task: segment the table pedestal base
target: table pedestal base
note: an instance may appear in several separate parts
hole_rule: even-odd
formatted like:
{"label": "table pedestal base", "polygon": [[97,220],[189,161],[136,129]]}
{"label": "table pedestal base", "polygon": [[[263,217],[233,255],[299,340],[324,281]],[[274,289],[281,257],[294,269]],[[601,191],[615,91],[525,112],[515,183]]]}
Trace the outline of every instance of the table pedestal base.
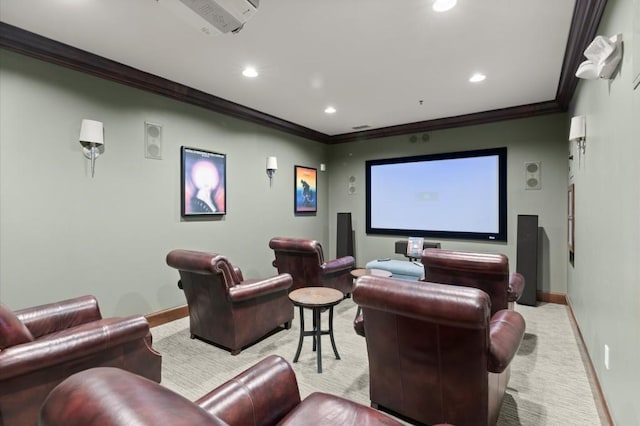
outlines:
{"label": "table pedestal base", "polygon": [[305,330],[304,317],[304,310],[303,306],[299,306],[300,314],[300,333],[299,342],[293,362],[297,362],[302,348],[304,337],[313,336],[313,351],[316,351],[317,365],[318,374],[322,372],[321,335],[329,335],[335,357],[339,360],[340,358],[337,350],[333,333],[333,306],[329,307],[329,326],[328,330],[321,330],[321,316],[322,307],[315,307],[311,308],[313,317],[313,330]]}

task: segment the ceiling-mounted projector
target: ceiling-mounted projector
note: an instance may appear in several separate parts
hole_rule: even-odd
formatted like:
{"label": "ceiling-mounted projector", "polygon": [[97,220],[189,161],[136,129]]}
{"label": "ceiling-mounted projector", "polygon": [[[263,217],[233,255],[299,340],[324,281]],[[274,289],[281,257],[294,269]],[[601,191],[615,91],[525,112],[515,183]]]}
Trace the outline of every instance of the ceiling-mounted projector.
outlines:
{"label": "ceiling-mounted projector", "polygon": [[244,25],[255,13],[259,4],[259,0],[157,0],[159,4],[181,18],[189,24],[204,33],[212,35],[231,32],[236,33],[240,31]]}

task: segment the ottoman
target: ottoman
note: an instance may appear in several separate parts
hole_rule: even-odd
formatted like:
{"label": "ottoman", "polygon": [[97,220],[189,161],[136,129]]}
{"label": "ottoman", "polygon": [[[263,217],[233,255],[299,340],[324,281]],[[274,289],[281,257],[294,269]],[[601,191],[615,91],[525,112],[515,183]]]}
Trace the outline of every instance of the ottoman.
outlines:
{"label": "ottoman", "polygon": [[392,278],[408,280],[413,280],[413,281],[421,279],[424,275],[424,268],[421,263],[409,261],[392,259],[388,260],[383,260],[377,259],[371,261],[366,264],[366,268],[371,269],[380,269],[388,271],[392,273]]}

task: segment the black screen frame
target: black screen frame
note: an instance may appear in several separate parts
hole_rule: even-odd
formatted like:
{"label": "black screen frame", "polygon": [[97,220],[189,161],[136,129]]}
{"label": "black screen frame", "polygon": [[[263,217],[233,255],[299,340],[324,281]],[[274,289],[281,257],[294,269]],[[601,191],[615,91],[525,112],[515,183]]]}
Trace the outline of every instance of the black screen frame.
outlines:
{"label": "black screen frame", "polygon": [[[408,236],[447,239],[476,240],[495,242],[507,242],[507,147],[442,153],[414,156],[369,160],[365,161],[366,175],[366,234],[385,235]],[[470,158],[484,156],[498,156],[498,233],[455,231],[448,231],[421,229],[374,228],[371,224],[371,171],[373,166],[379,165],[440,160]]]}

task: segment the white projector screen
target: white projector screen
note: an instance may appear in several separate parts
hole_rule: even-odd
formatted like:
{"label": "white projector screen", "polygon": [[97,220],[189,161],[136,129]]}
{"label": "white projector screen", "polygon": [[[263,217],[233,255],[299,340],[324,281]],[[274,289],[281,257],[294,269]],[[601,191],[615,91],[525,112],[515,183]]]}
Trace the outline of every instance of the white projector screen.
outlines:
{"label": "white projector screen", "polygon": [[447,238],[506,241],[506,148],[494,149],[366,161],[367,191],[366,195],[367,233]]}

